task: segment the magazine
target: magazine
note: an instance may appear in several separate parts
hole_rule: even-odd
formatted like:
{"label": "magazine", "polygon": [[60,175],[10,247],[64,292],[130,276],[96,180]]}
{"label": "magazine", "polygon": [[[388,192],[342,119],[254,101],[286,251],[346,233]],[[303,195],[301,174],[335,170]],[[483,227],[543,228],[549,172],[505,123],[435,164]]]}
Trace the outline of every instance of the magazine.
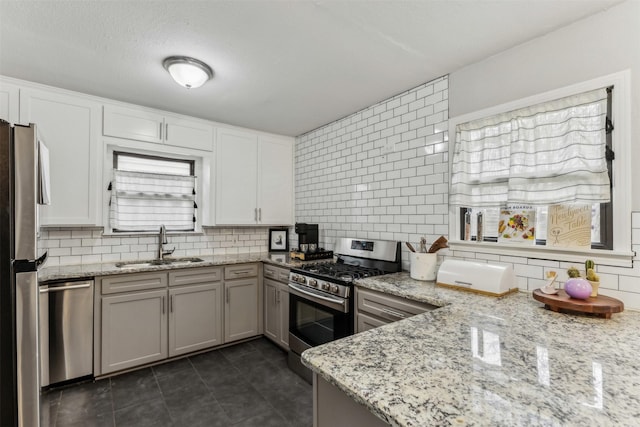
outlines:
{"label": "magazine", "polygon": [[498,225],[498,241],[503,242],[522,243],[535,244],[535,210],[532,206],[520,205],[513,205],[501,210]]}

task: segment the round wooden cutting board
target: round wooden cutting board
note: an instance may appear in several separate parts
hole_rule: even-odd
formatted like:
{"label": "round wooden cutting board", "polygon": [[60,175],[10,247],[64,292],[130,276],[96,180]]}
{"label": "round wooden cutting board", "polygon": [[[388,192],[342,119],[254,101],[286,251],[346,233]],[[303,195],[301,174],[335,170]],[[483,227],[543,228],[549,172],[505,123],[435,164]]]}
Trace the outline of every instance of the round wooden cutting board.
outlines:
{"label": "round wooden cutting board", "polygon": [[582,313],[588,313],[609,319],[613,313],[621,313],[624,309],[624,304],[620,300],[602,295],[600,295],[583,300],[571,298],[564,290],[559,290],[558,294],[551,295],[543,293],[540,289],[533,290],[533,298],[545,304],[545,308],[556,312],[565,311],[570,311]]}

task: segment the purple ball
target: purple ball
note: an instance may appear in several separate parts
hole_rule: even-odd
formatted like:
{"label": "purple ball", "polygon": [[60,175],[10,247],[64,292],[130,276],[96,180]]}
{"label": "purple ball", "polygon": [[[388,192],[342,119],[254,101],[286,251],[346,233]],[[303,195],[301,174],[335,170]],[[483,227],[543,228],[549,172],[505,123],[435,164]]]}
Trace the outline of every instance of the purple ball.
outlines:
{"label": "purple ball", "polygon": [[570,278],[565,282],[564,289],[567,294],[572,298],[579,299],[588,299],[592,292],[592,287],[590,283],[586,280],[581,278]]}

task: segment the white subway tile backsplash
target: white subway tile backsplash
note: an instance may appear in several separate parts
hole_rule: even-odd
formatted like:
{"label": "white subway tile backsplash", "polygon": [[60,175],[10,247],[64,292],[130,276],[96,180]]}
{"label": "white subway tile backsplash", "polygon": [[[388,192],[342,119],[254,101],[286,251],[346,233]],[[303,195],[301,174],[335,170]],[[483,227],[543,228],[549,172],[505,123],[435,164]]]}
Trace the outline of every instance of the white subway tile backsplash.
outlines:
{"label": "white subway tile backsplash", "polygon": [[[69,265],[85,263],[111,262],[144,259],[154,259],[157,255],[158,237],[154,235],[103,236],[100,228],[54,228],[41,230],[38,242],[39,249],[48,251],[47,266]],[[202,234],[177,234],[171,233],[167,234],[168,244],[164,246],[168,249],[175,247],[174,256],[202,256],[227,253],[264,252],[268,251],[268,227],[246,227],[244,228],[206,228]]]}

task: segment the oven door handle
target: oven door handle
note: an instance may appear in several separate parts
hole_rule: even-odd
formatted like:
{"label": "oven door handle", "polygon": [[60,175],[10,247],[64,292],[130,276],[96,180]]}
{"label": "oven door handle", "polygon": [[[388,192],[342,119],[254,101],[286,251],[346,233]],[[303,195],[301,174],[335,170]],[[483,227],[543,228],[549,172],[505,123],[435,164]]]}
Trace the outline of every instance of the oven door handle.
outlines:
{"label": "oven door handle", "polygon": [[[347,313],[349,310],[346,300],[339,298],[333,298],[315,293],[315,292],[308,290],[301,286],[293,283],[289,283],[290,292],[301,297],[310,299],[310,300],[322,305],[334,308],[333,305],[337,305],[343,313]],[[328,303],[332,305],[326,304]]]}

